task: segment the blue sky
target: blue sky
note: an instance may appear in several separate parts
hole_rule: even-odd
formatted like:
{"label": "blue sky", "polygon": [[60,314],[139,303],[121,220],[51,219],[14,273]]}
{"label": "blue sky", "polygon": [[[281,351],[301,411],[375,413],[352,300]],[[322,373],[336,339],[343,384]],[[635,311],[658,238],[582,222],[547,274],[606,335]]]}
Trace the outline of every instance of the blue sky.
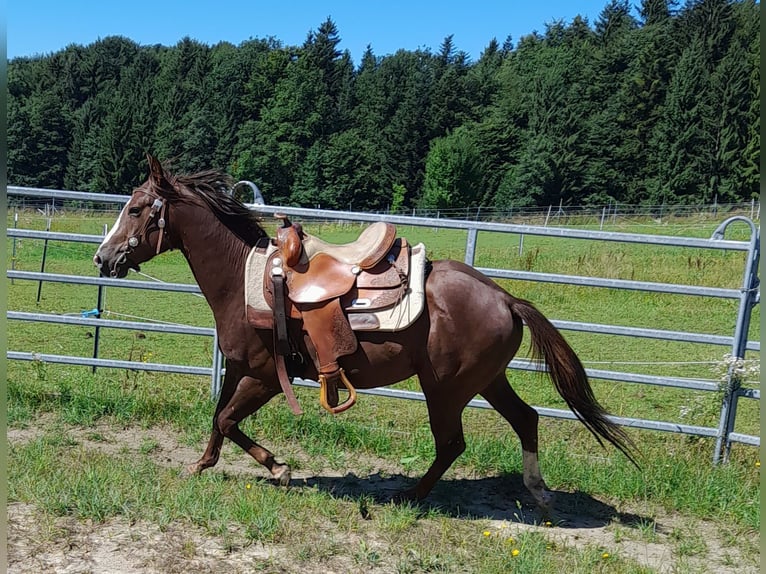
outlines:
{"label": "blue sky", "polygon": [[209,45],[222,41],[238,44],[250,38],[274,37],[287,45],[301,45],[310,30],[315,30],[329,15],[338,27],[342,50],[348,49],[356,65],[369,43],[377,56],[394,53],[398,49],[430,48],[436,52],[445,37],[452,34],[454,47],[467,52],[474,61],[494,36],[501,42],[510,34],[515,42],[522,36],[535,31],[544,32],[546,23],[560,19],[568,23],[579,13],[593,24],[609,0],[480,0],[452,2],[438,2],[351,0],[324,2],[305,0],[213,0],[133,0],[122,2],[99,0],[8,0],[6,10],[7,38],[7,57],[42,55],[57,51],[72,43],[86,45],[109,35],[123,35],[142,45],[161,44],[171,46],[187,36]]}

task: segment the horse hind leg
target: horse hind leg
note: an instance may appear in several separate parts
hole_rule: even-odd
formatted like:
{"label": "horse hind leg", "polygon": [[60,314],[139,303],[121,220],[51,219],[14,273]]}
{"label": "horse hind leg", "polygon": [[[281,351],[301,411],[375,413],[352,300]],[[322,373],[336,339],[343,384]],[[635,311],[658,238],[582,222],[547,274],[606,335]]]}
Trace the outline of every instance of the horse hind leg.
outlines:
{"label": "horse hind leg", "polygon": [[271,472],[274,479],[284,486],[288,485],[292,474],[288,465],[277,463],[272,453],[248,437],[238,426],[241,421],[255,412],[279,392],[278,388],[267,386],[254,378],[239,375],[237,368],[227,362],[227,370],[223,386],[213,419],[213,427],[207,447],[201,458],[195,463],[186,468],[190,474],[197,474],[215,465],[218,461],[224,437],[231,440]]}
{"label": "horse hind leg", "polygon": [[431,429],[435,442],[436,458],[425,474],[418,482],[415,487],[402,493],[401,498],[406,499],[422,500],[428,495],[436,483],[466,448],[461,417],[464,406],[453,401],[445,401],[426,394]]}
{"label": "horse hind leg", "polygon": [[522,446],[523,468],[523,480],[526,487],[532,495],[540,508],[545,511],[550,510],[553,503],[554,495],[548,488],[540,472],[538,456],[538,424],[539,416],[536,411],[519,397],[509,384],[505,374],[501,374],[484,390],[480,393],[510,424],[519,437]]}

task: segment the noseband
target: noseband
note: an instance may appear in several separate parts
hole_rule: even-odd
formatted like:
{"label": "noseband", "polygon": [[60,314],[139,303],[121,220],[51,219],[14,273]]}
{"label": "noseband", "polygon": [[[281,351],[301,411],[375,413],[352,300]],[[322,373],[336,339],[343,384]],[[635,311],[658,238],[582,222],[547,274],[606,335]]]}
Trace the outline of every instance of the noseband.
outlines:
{"label": "noseband", "polygon": [[154,198],[148,217],[139,231],[128,239],[126,248],[123,254],[126,258],[140,243],[142,238],[147,232],[149,225],[154,219],[159,211],[159,217],[157,224],[159,231],[156,248],[155,255],[159,255],[161,248],[162,240],[166,235],[165,227],[166,225],[165,216],[167,205],[166,200],[148,192],[142,191],[142,192]]}

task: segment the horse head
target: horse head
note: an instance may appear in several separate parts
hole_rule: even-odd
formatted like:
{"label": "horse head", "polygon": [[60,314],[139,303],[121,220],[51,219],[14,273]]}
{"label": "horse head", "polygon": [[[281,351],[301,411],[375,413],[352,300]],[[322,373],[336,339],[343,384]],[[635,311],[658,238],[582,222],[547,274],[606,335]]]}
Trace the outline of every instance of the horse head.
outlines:
{"label": "horse head", "polygon": [[120,213],[115,223],[100,245],[93,259],[102,276],[117,278],[124,278],[130,269],[139,270],[139,264],[149,260],[160,253],[172,248],[167,236],[167,227],[166,223],[168,198],[174,191],[173,178],[167,175],[159,161],[147,153],[150,171],[150,176],[140,187],[136,188]]}

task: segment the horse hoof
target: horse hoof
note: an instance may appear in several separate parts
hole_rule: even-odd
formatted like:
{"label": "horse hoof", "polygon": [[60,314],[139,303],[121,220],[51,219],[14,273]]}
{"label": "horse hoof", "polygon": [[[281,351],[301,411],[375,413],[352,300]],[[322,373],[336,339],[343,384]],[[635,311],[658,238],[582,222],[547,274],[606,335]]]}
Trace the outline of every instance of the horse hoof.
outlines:
{"label": "horse hoof", "polygon": [[283,487],[289,486],[291,479],[291,471],[289,465],[283,465],[280,469],[273,473],[273,478],[279,485]]}
{"label": "horse hoof", "polygon": [[401,504],[414,503],[419,500],[415,488],[412,488],[401,491],[392,497],[392,502],[395,504]]}
{"label": "horse hoof", "polygon": [[201,469],[197,463],[186,466],[180,473],[181,478],[187,478],[201,474]]}
{"label": "horse hoof", "polygon": [[537,504],[541,511],[545,513],[549,513],[553,509],[555,498],[555,494],[548,490],[543,490],[535,494],[535,497]]}

